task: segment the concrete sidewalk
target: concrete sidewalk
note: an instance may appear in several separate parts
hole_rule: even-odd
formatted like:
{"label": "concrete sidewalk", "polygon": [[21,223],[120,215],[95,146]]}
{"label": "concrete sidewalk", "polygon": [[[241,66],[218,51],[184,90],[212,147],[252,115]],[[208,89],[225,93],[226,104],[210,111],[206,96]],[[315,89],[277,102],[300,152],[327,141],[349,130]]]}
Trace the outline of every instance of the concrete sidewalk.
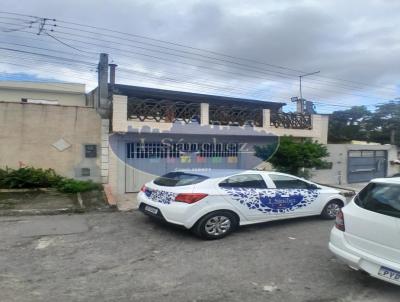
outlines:
{"label": "concrete sidewalk", "polygon": [[138,207],[137,198],[137,194],[139,193],[128,193],[121,195],[117,196],[117,206],[118,210],[123,211],[130,211],[135,209]]}
{"label": "concrete sidewalk", "polygon": [[62,193],[54,189],[28,189],[16,190],[0,190],[0,216],[15,215],[50,215],[72,213],[80,213],[88,211],[101,210],[101,211],[110,209],[109,208],[104,199],[103,192],[99,191],[93,191],[78,193]]}

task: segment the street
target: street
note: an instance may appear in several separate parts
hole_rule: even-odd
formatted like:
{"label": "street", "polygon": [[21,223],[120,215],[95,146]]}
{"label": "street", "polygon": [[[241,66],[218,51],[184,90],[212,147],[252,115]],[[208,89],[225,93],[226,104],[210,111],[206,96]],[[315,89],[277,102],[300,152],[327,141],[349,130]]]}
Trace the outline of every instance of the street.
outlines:
{"label": "street", "polygon": [[202,241],[186,231],[154,222],[137,211],[124,213],[120,212],[48,216],[0,217],[0,301],[205,301],[366,301],[399,301],[400,288],[369,277],[362,273],[353,271],[336,260],[326,247],[333,222],[310,218],[261,224],[242,228],[227,238],[216,241]]}

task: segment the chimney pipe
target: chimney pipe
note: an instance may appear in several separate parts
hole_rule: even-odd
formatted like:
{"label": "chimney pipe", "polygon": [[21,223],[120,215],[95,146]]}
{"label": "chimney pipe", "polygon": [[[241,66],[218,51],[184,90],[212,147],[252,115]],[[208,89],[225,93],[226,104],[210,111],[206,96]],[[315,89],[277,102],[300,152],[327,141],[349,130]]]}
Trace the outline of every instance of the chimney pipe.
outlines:
{"label": "chimney pipe", "polygon": [[109,63],[110,71],[110,84],[113,85],[115,84],[115,75],[116,67],[119,65],[112,63],[110,65]]}

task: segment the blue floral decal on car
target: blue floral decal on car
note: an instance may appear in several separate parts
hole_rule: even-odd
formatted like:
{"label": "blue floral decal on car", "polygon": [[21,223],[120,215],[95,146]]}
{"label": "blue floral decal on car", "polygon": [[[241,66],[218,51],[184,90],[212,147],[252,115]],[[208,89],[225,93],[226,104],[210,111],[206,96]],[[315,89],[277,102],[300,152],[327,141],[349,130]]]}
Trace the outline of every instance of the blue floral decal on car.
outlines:
{"label": "blue floral decal on car", "polygon": [[169,204],[173,201],[174,201],[177,194],[174,193],[161,190],[155,190],[147,188],[146,188],[145,192],[144,192],[147,197],[152,200],[152,201],[157,202],[164,204]]}
{"label": "blue floral decal on car", "polygon": [[230,196],[236,201],[237,201],[251,209],[257,210],[264,213],[281,213],[294,211],[294,210],[305,207],[313,202],[319,196],[319,192],[317,190],[301,189],[271,189],[259,190],[251,188],[223,188],[227,193]]}

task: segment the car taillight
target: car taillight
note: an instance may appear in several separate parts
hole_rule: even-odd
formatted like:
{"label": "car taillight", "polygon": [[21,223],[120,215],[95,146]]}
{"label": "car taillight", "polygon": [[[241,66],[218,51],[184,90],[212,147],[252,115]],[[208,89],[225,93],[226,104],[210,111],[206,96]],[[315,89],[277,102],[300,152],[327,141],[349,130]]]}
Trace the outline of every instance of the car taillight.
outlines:
{"label": "car taillight", "polygon": [[344,215],[341,209],[340,209],[336,216],[335,227],[340,230],[343,231],[345,231],[345,226]]}
{"label": "car taillight", "polygon": [[182,194],[178,194],[175,198],[175,201],[180,202],[182,202],[190,204],[194,203],[208,196],[208,194],[200,193],[180,193]]}
{"label": "car taillight", "polygon": [[140,190],[141,192],[145,192],[146,191],[146,187],[147,186],[143,185]]}

